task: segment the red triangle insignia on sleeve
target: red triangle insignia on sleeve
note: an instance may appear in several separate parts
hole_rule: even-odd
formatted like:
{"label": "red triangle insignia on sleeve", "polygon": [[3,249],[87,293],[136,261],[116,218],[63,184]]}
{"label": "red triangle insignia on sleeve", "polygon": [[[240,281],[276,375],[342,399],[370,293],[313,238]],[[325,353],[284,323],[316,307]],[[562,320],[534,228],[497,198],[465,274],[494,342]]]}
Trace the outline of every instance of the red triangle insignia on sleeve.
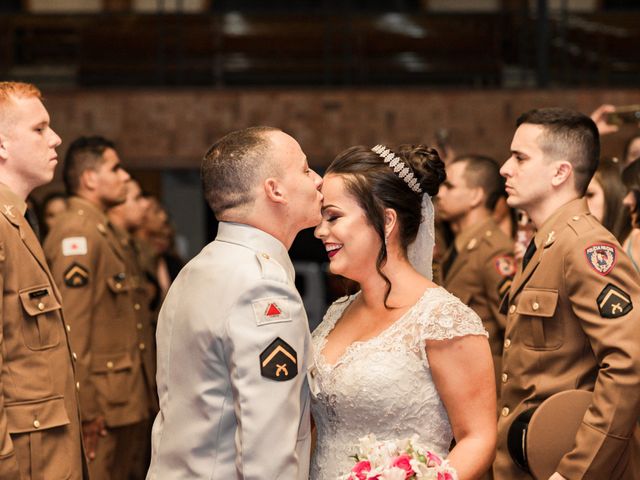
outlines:
{"label": "red triangle insignia on sleeve", "polygon": [[278,306],[274,303],[270,303],[267,307],[267,308],[265,312],[265,316],[270,317],[278,316],[282,313]]}

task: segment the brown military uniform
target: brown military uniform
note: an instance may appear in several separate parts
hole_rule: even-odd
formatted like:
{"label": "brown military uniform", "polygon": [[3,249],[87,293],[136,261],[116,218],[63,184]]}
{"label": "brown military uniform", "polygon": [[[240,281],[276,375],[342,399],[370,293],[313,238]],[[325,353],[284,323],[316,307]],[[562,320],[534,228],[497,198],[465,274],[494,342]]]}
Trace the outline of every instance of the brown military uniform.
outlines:
{"label": "brown military uniform", "polygon": [[[501,299],[509,288],[515,271],[515,263],[513,257],[513,241],[505,235],[493,219],[493,217],[459,234],[454,241],[457,253],[444,277],[443,286],[476,312],[483,322],[485,328],[488,332],[490,345],[493,357],[498,391],[500,387],[501,361],[506,317],[499,312]],[[446,265],[454,250],[450,248],[441,262]]]}
{"label": "brown military uniform", "polygon": [[78,479],[87,478],[81,442],[80,423],[76,387],[66,327],[62,314],[60,293],[55,285],[41,246],[25,218],[26,203],[4,185],[0,185],[0,284],[2,288],[2,303],[0,307],[2,326],[0,340],[2,348],[0,398],[0,479]]}
{"label": "brown military uniform", "polygon": [[45,244],[45,251],[55,279],[62,293],[67,321],[71,326],[71,340],[78,356],[77,367],[81,411],[85,420],[92,420],[102,415],[109,430],[108,438],[99,438],[96,459],[90,463],[91,478],[127,478],[135,448],[130,441],[136,431],[149,416],[151,405],[149,374],[145,371],[147,342],[145,329],[139,327],[141,304],[139,300],[140,282],[130,268],[126,251],[104,213],[91,203],[78,197],[71,197],[69,207],[48,235]]}
{"label": "brown military uniform", "polygon": [[594,399],[577,434],[575,448],[564,456],[556,470],[568,479],[640,479],[640,471],[634,471],[630,462],[638,445],[636,422],[640,413],[640,311],[634,303],[640,299],[640,278],[614,237],[590,215],[585,199],[570,201],[548,219],[535,236],[536,251],[525,269],[516,274],[510,292],[503,305],[508,311],[503,358],[504,380],[501,395],[501,414],[498,424],[498,450],[493,473],[497,480],[531,478],[514,464],[508,453],[507,436],[511,423],[522,411],[536,406],[555,393],[576,388],[594,391]]}

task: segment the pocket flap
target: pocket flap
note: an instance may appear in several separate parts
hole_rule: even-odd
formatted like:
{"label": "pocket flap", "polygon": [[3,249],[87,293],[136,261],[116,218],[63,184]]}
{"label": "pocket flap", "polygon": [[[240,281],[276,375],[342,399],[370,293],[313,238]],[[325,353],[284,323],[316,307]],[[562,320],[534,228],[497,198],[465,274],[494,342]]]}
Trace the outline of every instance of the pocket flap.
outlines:
{"label": "pocket flap", "polygon": [[552,317],[556,310],[558,299],[558,294],[557,290],[528,288],[522,291],[519,296],[516,313],[523,315],[542,317]]}
{"label": "pocket flap", "polygon": [[17,433],[32,432],[66,425],[70,423],[68,413],[66,410],[63,397],[59,396],[42,400],[17,403],[5,405],[8,421],[8,429],[10,433]]}
{"label": "pocket flap", "polygon": [[122,353],[112,353],[100,354],[96,353],[92,354],[91,365],[91,371],[97,373],[103,373],[131,369],[133,365],[133,361],[130,354],[127,351]]}
{"label": "pocket flap", "polygon": [[112,292],[116,294],[123,293],[129,290],[130,286],[129,284],[129,280],[124,273],[121,273],[111,277],[109,277],[106,279],[108,287]]}
{"label": "pocket flap", "polygon": [[60,304],[55,297],[52,289],[50,285],[46,284],[42,285],[19,290],[19,296],[24,309],[30,316],[35,316],[61,308]]}

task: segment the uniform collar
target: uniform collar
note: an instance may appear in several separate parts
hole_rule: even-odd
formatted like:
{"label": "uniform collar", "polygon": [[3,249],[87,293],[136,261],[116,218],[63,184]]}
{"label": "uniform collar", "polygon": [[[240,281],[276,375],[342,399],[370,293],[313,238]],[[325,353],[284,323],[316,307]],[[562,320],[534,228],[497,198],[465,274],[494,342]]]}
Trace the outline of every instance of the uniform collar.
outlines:
{"label": "uniform collar", "polygon": [[287,250],[282,242],[271,235],[255,227],[244,224],[228,222],[220,222],[218,228],[216,240],[241,245],[249,248],[259,253],[266,253],[284,267],[292,283],[295,278],[295,271]]}
{"label": "uniform collar", "polygon": [[458,253],[467,248],[471,249],[475,246],[471,243],[475,238],[477,244],[478,237],[482,237],[486,230],[492,230],[494,226],[493,218],[490,215],[488,218],[476,225],[461,232],[455,239],[455,246]]}
{"label": "uniform collar", "polygon": [[10,189],[7,185],[0,183],[0,207],[5,215],[10,218],[14,216],[24,217],[27,207],[26,202]]}
{"label": "uniform collar", "polygon": [[68,210],[77,214],[97,221],[106,225],[110,223],[105,212],[100,209],[97,205],[83,198],[77,196],[73,196],[68,199]]}
{"label": "uniform collar", "polygon": [[539,249],[550,246],[555,240],[559,232],[568,222],[572,217],[581,215],[590,214],[586,198],[581,198],[570,201],[561,207],[548,218],[538,230],[535,236],[535,244],[537,249]]}

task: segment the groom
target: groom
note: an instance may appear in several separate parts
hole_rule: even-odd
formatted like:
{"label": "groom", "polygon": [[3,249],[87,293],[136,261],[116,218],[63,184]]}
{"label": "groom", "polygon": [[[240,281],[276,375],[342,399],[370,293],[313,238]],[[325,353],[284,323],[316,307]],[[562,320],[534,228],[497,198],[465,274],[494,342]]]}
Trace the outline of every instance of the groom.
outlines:
{"label": "groom", "polygon": [[213,145],[204,157],[201,170],[204,194],[220,224],[216,240],[205,247],[181,272],[170,289],[160,313],[157,331],[159,412],[152,429],[152,462],[146,479],[307,479],[310,445],[309,390],[306,377],[310,354],[310,336],[301,298],[294,286],[294,270],[287,252],[299,230],[319,224],[322,195],[319,191],[322,179],[308,167],[306,156],[293,138],[277,129],[268,127],[253,127],[228,134]]}

